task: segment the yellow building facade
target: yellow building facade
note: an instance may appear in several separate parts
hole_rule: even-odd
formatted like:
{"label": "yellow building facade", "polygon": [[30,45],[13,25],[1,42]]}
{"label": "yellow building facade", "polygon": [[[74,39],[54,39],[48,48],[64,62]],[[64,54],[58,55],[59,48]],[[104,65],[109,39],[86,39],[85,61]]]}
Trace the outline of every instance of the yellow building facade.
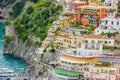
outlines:
{"label": "yellow building facade", "polygon": [[100,66],[97,65],[93,66],[87,66],[89,67],[85,69],[84,73],[84,77],[88,80],[119,80],[118,77],[118,75],[120,71],[120,67],[114,66],[115,65],[109,66]]}
{"label": "yellow building facade", "polygon": [[59,32],[55,39],[54,44],[55,46],[59,46],[67,48],[76,48],[79,43],[81,43],[81,41],[82,37],[80,36],[75,35],[67,33],[61,32]]}
{"label": "yellow building facade", "polygon": [[102,0],[88,0],[89,5],[92,6],[100,6],[102,2]]}

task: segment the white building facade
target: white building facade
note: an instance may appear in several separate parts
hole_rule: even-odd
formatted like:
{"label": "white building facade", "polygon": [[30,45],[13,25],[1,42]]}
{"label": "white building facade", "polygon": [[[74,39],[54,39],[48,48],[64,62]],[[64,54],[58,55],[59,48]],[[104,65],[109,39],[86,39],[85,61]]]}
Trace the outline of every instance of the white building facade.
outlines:
{"label": "white building facade", "polygon": [[108,17],[101,19],[98,29],[97,27],[95,30],[95,34],[107,33],[111,32],[110,33],[120,32],[120,18],[111,18],[113,17],[109,18]]}

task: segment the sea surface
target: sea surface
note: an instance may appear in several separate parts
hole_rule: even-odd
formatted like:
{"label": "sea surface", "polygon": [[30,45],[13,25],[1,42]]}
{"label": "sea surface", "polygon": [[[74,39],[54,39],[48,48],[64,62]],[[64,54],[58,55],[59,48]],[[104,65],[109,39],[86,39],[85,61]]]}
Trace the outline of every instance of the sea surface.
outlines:
{"label": "sea surface", "polygon": [[15,71],[16,75],[17,74],[22,71],[27,69],[28,67],[28,66],[24,61],[19,58],[16,58],[10,55],[6,54],[4,56],[3,51],[3,47],[4,49],[3,44],[3,38],[4,34],[2,30],[4,28],[4,24],[2,23],[0,23],[0,68],[7,68]]}

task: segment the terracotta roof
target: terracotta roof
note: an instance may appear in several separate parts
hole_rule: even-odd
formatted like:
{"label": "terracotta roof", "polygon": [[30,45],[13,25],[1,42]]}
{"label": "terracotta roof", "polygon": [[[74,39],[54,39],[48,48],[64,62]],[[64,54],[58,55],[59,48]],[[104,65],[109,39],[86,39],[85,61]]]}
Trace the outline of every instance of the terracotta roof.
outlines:
{"label": "terracotta roof", "polygon": [[64,37],[69,37],[71,35],[69,34],[63,34]]}
{"label": "terracotta roof", "polygon": [[59,35],[65,37],[73,36],[70,34],[59,32]]}
{"label": "terracotta roof", "polygon": [[70,15],[77,14],[75,12],[65,12],[65,15]]}
{"label": "terracotta roof", "polygon": [[85,35],[84,38],[104,38],[103,35],[99,35],[87,34],[89,35]]}

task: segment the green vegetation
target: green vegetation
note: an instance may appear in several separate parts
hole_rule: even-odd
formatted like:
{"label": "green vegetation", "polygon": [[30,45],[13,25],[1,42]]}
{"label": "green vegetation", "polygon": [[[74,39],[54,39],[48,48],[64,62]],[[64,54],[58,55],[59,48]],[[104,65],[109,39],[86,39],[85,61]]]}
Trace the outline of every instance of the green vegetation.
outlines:
{"label": "green vegetation", "polygon": [[84,26],[89,29],[83,31],[84,34],[88,34],[93,32],[91,31],[94,31],[95,27],[96,26],[88,24]]}
{"label": "green vegetation", "polygon": [[14,3],[16,0],[0,0],[0,7],[2,8]]}
{"label": "green vegetation", "polygon": [[4,36],[4,40],[5,44],[4,42],[4,47],[8,47],[8,45],[10,42],[11,41],[15,38],[11,36]]}
{"label": "green vegetation", "polygon": [[[35,3],[37,3],[38,0],[0,0],[0,7],[3,8],[8,8],[9,10],[9,7],[11,12],[9,12],[9,14],[11,18],[15,18],[19,16],[17,15],[20,15],[25,7],[25,3],[28,1]],[[0,13],[2,13],[1,11]],[[7,12],[7,11],[6,10],[6,12]]]}
{"label": "green vegetation", "polygon": [[8,20],[6,20],[5,23],[6,26],[11,25],[11,22]]}
{"label": "green vegetation", "polygon": [[104,66],[105,67],[109,67],[113,65],[113,64],[109,62],[108,64],[108,62],[104,62],[100,64],[96,64],[96,66],[103,67]]}
{"label": "green vegetation", "polygon": [[80,75],[76,72],[68,71],[58,68],[56,68],[55,71],[57,73],[62,74],[75,76]]}
{"label": "green vegetation", "polygon": [[58,27],[55,32],[55,35],[57,35],[61,29],[59,28],[61,27]]}
{"label": "green vegetation", "polygon": [[89,34],[93,31],[91,30],[84,30],[83,33],[85,34]]}
{"label": "green vegetation", "polygon": [[55,51],[54,47],[53,49],[52,47],[49,52],[54,53]]}
{"label": "green vegetation", "polygon": [[116,50],[120,50],[120,47],[109,46],[105,46],[104,44],[103,49],[106,50],[113,50],[111,51]]}
{"label": "green vegetation", "polygon": [[26,0],[21,0],[15,4],[12,8],[12,10],[14,11],[10,12],[10,16],[13,18],[19,17],[17,16],[20,15],[26,2]]}
{"label": "green vegetation", "polygon": [[117,12],[120,12],[120,5],[117,10]]}
{"label": "green vegetation", "polygon": [[98,14],[94,14],[94,16],[98,16]]}
{"label": "green vegetation", "polygon": [[84,26],[87,27],[91,29],[92,30],[96,29],[95,28],[95,26],[88,24]]}
{"label": "green vegetation", "polygon": [[79,26],[83,24],[81,22],[77,22],[74,26],[77,27],[81,27]]}
{"label": "green vegetation", "polygon": [[22,39],[22,41],[26,41],[24,40],[28,39],[29,35],[33,35],[40,38],[42,40],[44,40],[45,39],[47,35],[47,31],[51,26],[52,23],[54,23],[52,22],[56,20],[59,14],[62,10],[62,7],[58,5],[55,4],[55,0],[39,0],[39,1],[26,9],[26,11],[25,11],[19,16],[14,20],[14,24],[16,32],[17,35],[19,39]]}
{"label": "green vegetation", "polygon": [[40,47],[42,44],[42,42],[36,41],[35,44],[36,46]]}
{"label": "green vegetation", "polygon": [[116,15],[120,17],[120,13],[119,15],[120,11],[120,6],[118,6],[117,10],[118,14]]}
{"label": "green vegetation", "polygon": [[109,67],[113,64],[109,63],[104,63],[101,65],[108,67]]}
{"label": "green vegetation", "polygon": [[64,50],[65,48],[66,47],[60,46],[56,46],[57,49]]}
{"label": "green vegetation", "polygon": [[115,32],[117,33],[105,32],[107,33],[102,32],[101,35],[105,35],[109,37],[114,36],[119,33]]}
{"label": "green vegetation", "polygon": [[29,0],[35,3],[39,0]]}
{"label": "green vegetation", "polygon": [[43,51],[44,52],[48,51],[47,50],[46,47]]}

